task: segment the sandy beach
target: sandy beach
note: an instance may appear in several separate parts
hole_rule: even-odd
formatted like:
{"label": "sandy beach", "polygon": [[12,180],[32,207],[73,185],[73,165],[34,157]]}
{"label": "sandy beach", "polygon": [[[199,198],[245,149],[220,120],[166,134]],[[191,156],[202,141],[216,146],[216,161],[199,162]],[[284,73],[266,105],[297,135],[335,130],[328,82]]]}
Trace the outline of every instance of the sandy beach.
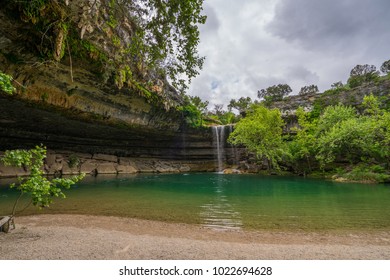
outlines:
{"label": "sandy beach", "polygon": [[79,260],[92,259],[172,259],[204,260],[221,259],[225,260],[232,259],[301,259],[305,260],[312,259],[379,259],[390,260],[390,231],[298,232],[256,231],[224,231],[207,228],[197,225],[178,224],[117,217],[72,215],[39,215],[35,216],[18,217],[16,221],[17,229],[7,234],[0,233],[0,259],[74,259]]}

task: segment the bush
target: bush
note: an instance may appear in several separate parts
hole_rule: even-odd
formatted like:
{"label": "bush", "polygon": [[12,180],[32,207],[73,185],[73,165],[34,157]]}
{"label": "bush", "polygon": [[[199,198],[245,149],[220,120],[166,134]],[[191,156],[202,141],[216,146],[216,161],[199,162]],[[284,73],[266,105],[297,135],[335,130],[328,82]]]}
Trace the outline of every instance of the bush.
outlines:
{"label": "bush", "polygon": [[64,189],[68,189],[75,183],[83,178],[85,174],[75,176],[68,178],[56,178],[50,181],[45,176],[43,170],[43,161],[46,156],[46,148],[41,146],[37,146],[33,149],[29,150],[7,150],[1,160],[6,166],[22,167],[29,170],[30,175],[25,177],[18,177],[18,182],[10,185],[11,188],[17,189],[20,193],[19,197],[15,202],[11,213],[11,217],[15,216],[18,203],[20,198],[25,194],[29,194],[31,197],[31,203],[35,206],[42,208],[47,207],[52,203],[53,197],[61,197],[65,198],[65,195],[62,190]]}

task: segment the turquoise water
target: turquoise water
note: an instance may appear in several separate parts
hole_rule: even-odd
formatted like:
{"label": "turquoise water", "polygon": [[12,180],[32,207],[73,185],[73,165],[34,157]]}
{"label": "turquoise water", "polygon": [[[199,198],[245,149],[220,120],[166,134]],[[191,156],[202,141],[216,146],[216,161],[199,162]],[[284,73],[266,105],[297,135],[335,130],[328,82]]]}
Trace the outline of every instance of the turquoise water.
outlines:
{"label": "turquoise water", "polygon": [[[57,200],[49,209],[39,210],[29,207],[23,214],[34,214],[38,213],[51,214],[57,213],[107,215],[131,217],[154,220],[199,224],[209,227],[225,229],[241,229],[321,230],[342,229],[390,229],[390,185],[380,185],[350,184],[293,177],[278,177],[250,175],[227,175],[208,173],[203,174],[139,175],[115,177],[109,176],[88,177],[67,192],[67,199]],[[3,180],[0,184],[0,214],[9,213],[17,196],[16,192],[6,187],[7,182]],[[26,197],[21,203],[21,208],[27,201]]]}

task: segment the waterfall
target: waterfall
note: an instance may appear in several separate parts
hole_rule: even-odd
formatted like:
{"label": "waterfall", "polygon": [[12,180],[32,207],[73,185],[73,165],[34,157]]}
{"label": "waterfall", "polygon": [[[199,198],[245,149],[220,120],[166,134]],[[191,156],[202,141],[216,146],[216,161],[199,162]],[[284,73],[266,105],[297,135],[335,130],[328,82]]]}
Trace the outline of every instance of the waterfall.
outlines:
{"label": "waterfall", "polygon": [[234,126],[232,125],[222,125],[218,126],[212,126],[213,143],[214,151],[215,158],[218,164],[217,171],[221,173],[224,169],[224,164],[227,163],[232,167],[233,166],[237,167],[239,163],[239,159],[240,157],[239,152],[235,146],[227,142],[229,135],[233,132]]}
{"label": "waterfall", "polygon": [[225,132],[225,126],[213,126],[212,129],[214,146],[216,147],[216,152],[218,165],[218,169],[217,171],[219,172],[223,171],[225,158],[224,144],[226,140],[224,130]]}

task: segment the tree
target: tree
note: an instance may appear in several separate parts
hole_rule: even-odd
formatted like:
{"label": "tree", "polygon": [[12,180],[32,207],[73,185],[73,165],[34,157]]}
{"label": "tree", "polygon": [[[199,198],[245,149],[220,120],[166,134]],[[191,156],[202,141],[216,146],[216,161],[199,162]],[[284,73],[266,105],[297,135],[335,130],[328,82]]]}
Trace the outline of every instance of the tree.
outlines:
{"label": "tree", "polygon": [[250,97],[241,97],[239,100],[231,99],[229,104],[228,107],[228,108],[230,112],[233,108],[238,110],[240,115],[244,117],[245,117],[247,111],[250,107],[252,103],[252,101]]}
{"label": "tree", "polygon": [[214,105],[213,114],[217,115],[215,116],[220,116],[224,114],[226,112],[223,109],[223,104],[216,104]]}
{"label": "tree", "polygon": [[386,60],[388,61],[383,62],[383,64],[382,64],[380,69],[382,73],[386,74],[390,73],[390,60]]}
{"label": "tree", "polygon": [[[197,46],[200,42],[198,26],[206,22],[206,16],[201,15],[202,10],[203,0],[192,0],[188,1],[176,0],[147,0],[144,10],[139,6],[137,7],[138,13],[142,12],[143,17],[139,18],[140,32],[136,35],[138,40],[142,42],[143,47],[147,53],[146,59],[149,64],[153,66],[157,64],[162,68],[166,69],[167,73],[173,82],[174,86],[186,88],[185,80],[178,78],[181,75],[186,75],[189,81],[199,74],[199,70],[202,68],[204,57],[199,57],[197,50]],[[130,0],[126,1],[132,5],[136,1]]]}
{"label": "tree", "polygon": [[243,118],[235,125],[235,129],[230,135],[228,139],[229,142],[235,145],[244,145],[249,151],[254,153],[259,160],[267,159],[268,164],[268,169],[274,168],[279,169],[279,164],[277,163],[281,160],[282,156],[287,154],[282,138],[284,122],[278,109],[268,109],[261,105],[257,106],[253,106],[252,110],[249,111],[247,116]]}
{"label": "tree", "polygon": [[17,177],[18,182],[10,185],[10,187],[18,190],[20,194],[15,202],[10,215],[12,219],[16,214],[17,207],[21,197],[26,194],[31,196],[31,203],[35,206],[42,208],[47,207],[52,203],[54,197],[60,197],[65,198],[65,195],[62,190],[64,189],[68,189],[74,184],[83,178],[85,174],[80,175],[67,178],[56,178],[50,181],[44,176],[43,165],[43,161],[46,156],[46,148],[41,146],[37,146],[33,149],[29,150],[7,150],[1,160],[4,164],[8,166],[22,167],[29,171],[30,175],[26,177]]}
{"label": "tree", "polygon": [[342,81],[339,81],[334,83],[331,85],[332,90],[333,89],[340,89],[344,87],[344,83],[343,85]]}
{"label": "tree", "polygon": [[348,83],[351,88],[354,88],[360,86],[365,83],[373,81],[379,77],[379,73],[374,65],[370,65],[366,64],[364,65],[357,65],[351,70],[349,80],[348,78]]}
{"label": "tree", "polygon": [[313,84],[311,85],[302,87],[300,90],[299,95],[304,95],[315,94],[319,92],[318,86]]}
{"label": "tree", "polygon": [[[129,77],[138,74],[138,79],[145,75],[145,70],[156,70],[169,77],[176,88],[182,90],[186,89],[192,78],[199,74],[204,62],[204,57],[199,56],[197,49],[200,39],[199,25],[206,23],[206,16],[202,14],[203,0],[148,0],[142,1],[126,0],[116,1],[112,0],[96,1],[88,1],[82,5],[75,1],[42,0],[26,1],[10,0],[6,5],[14,9],[11,14],[18,13],[23,22],[31,22],[39,32],[39,38],[36,46],[43,57],[57,61],[61,60],[65,54],[74,51],[73,56],[77,53],[76,45],[86,46],[104,57],[104,68],[114,72],[119,80]],[[124,81],[118,81],[118,86],[122,86]]]}
{"label": "tree", "polygon": [[209,101],[202,101],[202,99],[200,97],[196,96],[189,96],[189,102],[195,106],[202,114],[206,114],[207,112],[207,108],[209,104]]}
{"label": "tree", "polygon": [[348,119],[354,118],[358,115],[357,114],[355,109],[349,106],[339,105],[337,105],[333,106],[327,106],[324,112],[319,119],[316,131],[316,136],[318,137],[322,134],[323,134],[329,131],[332,127],[341,122]]}
{"label": "tree", "polygon": [[267,102],[273,102],[282,100],[287,95],[292,92],[292,90],[290,86],[286,84],[279,84],[277,85],[271,86],[265,89],[261,89],[258,93],[258,98],[263,99]]}
{"label": "tree", "polygon": [[316,137],[317,153],[316,157],[320,162],[322,166],[333,162],[339,158],[348,160],[351,163],[368,162],[372,161],[377,162],[382,162],[388,159],[390,149],[388,144],[390,139],[388,130],[389,126],[389,113],[379,108],[380,104],[375,96],[371,95],[364,97],[363,106],[364,110],[363,115],[358,115],[354,109],[343,105],[331,106],[327,107],[324,113],[320,118],[316,130]]}
{"label": "tree", "polygon": [[317,119],[313,120],[310,116],[311,114],[304,111],[303,107],[299,107],[296,112],[296,115],[298,119],[298,127],[291,128],[296,134],[292,141],[291,140],[288,144],[292,160],[295,164],[295,170],[297,171],[306,173],[306,171],[311,172],[312,170],[312,159],[314,158],[316,141],[315,132],[317,125]]}

